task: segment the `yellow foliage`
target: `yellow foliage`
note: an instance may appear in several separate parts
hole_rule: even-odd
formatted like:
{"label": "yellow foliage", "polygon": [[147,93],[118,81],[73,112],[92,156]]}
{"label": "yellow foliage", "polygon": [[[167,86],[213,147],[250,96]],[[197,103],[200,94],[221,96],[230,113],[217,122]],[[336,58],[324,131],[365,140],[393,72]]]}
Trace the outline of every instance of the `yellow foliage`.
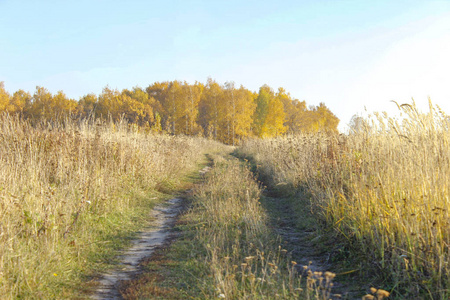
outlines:
{"label": "yellow foliage", "polygon": [[276,97],[272,89],[265,84],[262,88],[261,86],[256,102],[257,106],[254,118],[255,132],[258,137],[266,138],[267,137],[274,137],[285,133],[287,129],[284,125],[285,117],[285,113],[281,99],[278,97]]}
{"label": "yellow foliage", "polygon": [[6,111],[6,109],[9,104],[10,99],[9,101],[10,96],[6,91],[4,88],[4,83],[2,82],[0,82],[0,112],[5,111]]}
{"label": "yellow foliage", "polygon": [[69,98],[61,91],[53,95],[46,89],[38,86],[33,96],[20,89],[11,96],[6,92],[2,82],[0,88],[0,111],[22,115],[26,118],[34,120],[50,120],[55,121],[71,115],[82,119],[91,118],[110,119],[114,121],[123,120],[158,132],[165,131],[173,134],[196,135],[207,136],[224,143],[234,145],[252,136],[273,137],[289,133],[327,131],[337,131],[338,120],[323,103],[308,110],[305,103],[294,99],[281,87],[276,94],[268,85],[262,86],[257,94],[241,86],[237,88],[232,81],[221,85],[209,78],[206,85],[197,82],[193,84],[179,81],[156,82],[144,89],[135,86],[132,90],[125,89],[121,91],[105,87],[100,95],[88,94],[80,98],[78,102]]}

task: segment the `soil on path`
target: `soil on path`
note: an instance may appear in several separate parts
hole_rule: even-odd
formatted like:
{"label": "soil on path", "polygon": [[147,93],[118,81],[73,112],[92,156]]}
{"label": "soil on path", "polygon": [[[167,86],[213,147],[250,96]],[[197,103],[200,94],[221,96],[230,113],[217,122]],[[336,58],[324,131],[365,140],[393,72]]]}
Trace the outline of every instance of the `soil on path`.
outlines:
{"label": "soil on path", "polygon": [[133,245],[128,249],[126,249],[120,257],[120,264],[114,271],[104,274],[99,281],[99,285],[96,292],[91,299],[122,299],[119,289],[122,282],[130,280],[140,273],[140,262],[145,258],[151,256],[157,247],[162,245],[168,238],[170,233],[170,229],[174,226],[177,217],[183,208],[183,198],[174,198],[164,203],[159,205],[154,208],[150,217],[153,221],[151,225],[140,232],[138,238],[133,241]]}

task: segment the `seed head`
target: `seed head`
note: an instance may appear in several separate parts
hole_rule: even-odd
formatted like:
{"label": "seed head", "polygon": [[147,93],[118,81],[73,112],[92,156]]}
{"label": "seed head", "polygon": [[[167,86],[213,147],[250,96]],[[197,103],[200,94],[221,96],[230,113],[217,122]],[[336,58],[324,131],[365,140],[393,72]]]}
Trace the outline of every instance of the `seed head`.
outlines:
{"label": "seed head", "polygon": [[328,271],[326,272],[325,273],[325,277],[331,279],[335,278],[336,274]]}

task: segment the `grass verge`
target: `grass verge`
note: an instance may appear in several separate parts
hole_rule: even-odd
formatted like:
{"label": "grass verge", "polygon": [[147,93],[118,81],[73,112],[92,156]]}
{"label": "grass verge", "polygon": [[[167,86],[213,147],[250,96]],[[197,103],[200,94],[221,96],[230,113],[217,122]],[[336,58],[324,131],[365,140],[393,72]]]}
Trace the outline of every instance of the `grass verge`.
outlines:
{"label": "grass verge", "polygon": [[393,297],[412,299],[428,298],[449,299],[450,219],[448,188],[450,180],[449,117],[430,103],[430,111],[426,114],[419,112],[414,105],[405,104],[398,106],[404,118],[400,120],[381,114],[363,122],[349,135],[320,134],[292,136],[277,139],[255,140],[246,141],[239,149],[240,154],[253,157],[256,168],[272,186],[294,191],[303,190],[310,194],[310,202],[318,223],[335,232],[345,244],[344,251],[356,258],[363,276],[371,276],[378,279],[382,287],[392,292]]}
{"label": "grass verge", "polygon": [[26,121],[4,115],[0,119],[0,299],[45,299],[85,297],[83,289],[89,289],[90,285],[82,284],[115,263],[114,257],[118,250],[129,242],[138,227],[144,226],[149,212],[153,206],[186,182],[186,175],[198,168],[198,163],[204,159],[204,152],[220,145],[203,139],[148,134],[124,123],[74,123],[69,121],[57,125],[50,123],[32,126]]}

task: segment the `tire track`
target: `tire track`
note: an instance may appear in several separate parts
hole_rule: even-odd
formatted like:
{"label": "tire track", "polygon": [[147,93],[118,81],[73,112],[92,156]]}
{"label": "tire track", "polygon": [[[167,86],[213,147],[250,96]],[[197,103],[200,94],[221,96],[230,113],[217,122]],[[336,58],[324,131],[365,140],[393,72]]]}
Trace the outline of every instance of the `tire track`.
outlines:
{"label": "tire track", "polygon": [[183,198],[173,198],[164,203],[156,206],[153,210],[150,217],[154,220],[150,226],[145,228],[140,232],[138,238],[132,242],[133,244],[130,248],[126,249],[120,257],[121,262],[115,270],[104,274],[100,280],[98,281],[99,285],[92,299],[105,300],[122,299],[119,289],[122,282],[130,280],[135,276],[141,272],[140,264],[141,260],[152,255],[156,247],[161,246],[170,235],[170,230],[174,225],[176,218],[183,209]]}

